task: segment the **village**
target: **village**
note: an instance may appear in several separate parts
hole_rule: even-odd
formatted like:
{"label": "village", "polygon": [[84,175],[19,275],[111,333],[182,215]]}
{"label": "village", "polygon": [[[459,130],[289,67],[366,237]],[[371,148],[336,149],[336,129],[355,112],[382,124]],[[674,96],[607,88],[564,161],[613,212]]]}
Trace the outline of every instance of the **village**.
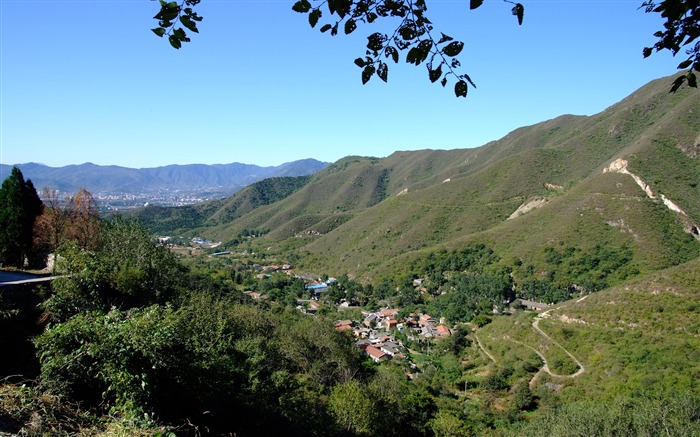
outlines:
{"label": "village", "polygon": [[[362,316],[335,320],[334,325],[337,332],[346,332],[354,339],[354,344],[376,363],[393,360],[410,359],[410,350],[400,338],[415,344],[429,344],[432,340],[449,337],[457,327],[450,325],[444,317],[437,319],[429,315],[418,312],[406,314],[397,308],[386,307],[374,310],[366,310],[359,306],[355,306],[350,302],[342,298],[337,307],[338,312],[345,312],[349,310],[357,310],[350,313]],[[328,309],[328,302],[324,297],[332,286],[338,282],[336,278],[330,277],[324,280],[313,275],[296,273],[292,265],[262,265],[256,264],[252,267],[260,272],[254,276],[259,280],[271,277],[276,271],[304,281],[305,298],[296,299],[296,310],[310,316],[315,316],[323,309]],[[513,306],[539,311],[551,305],[517,298]],[[268,295],[255,291],[245,291],[245,295],[254,300],[269,299]],[[413,285],[419,291],[423,290],[421,279],[415,279]]]}
{"label": "village", "polygon": [[411,313],[405,318],[397,317],[400,311],[396,309],[382,309],[374,311],[362,311],[363,320],[338,320],[335,324],[335,329],[340,332],[348,331],[352,333],[356,346],[362,350],[374,361],[378,363],[387,360],[406,357],[406,348],[393,333],[397,331],[404,334],[408,340],[419,341],[432,338],[445,337],[451,335],[451,330],[445,325],[437,321],[432,317],[426,314]]}

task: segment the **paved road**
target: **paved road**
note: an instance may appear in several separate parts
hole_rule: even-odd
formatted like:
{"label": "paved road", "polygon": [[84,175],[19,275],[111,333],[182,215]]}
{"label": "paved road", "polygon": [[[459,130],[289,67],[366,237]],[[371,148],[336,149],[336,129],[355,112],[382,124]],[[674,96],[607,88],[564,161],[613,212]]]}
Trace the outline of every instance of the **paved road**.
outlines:
{"label": "paved road", "polygon": [[48,281],[52,280],[56,278],[55,276],[44,276],[27,273],[23,272],[13,271],[0,271],[0,286],[7,285],[14,285],[28,283]]}

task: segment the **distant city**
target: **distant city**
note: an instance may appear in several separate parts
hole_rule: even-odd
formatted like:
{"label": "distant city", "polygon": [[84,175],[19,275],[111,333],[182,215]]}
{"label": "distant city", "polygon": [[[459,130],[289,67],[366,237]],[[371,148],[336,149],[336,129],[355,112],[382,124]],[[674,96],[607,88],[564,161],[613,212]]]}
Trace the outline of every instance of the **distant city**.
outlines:
{"label": "distant city", "polygon": [[190,205],[216,199],[222,199],[230,195],[224,192],[206,191],[194,191],[188,192],[180,190],[174,191],[163,191],[148,193],[92,193],[102,212],[126,210],[150,206],[155,206],[172,207]]}
{"label": "distant city", "polygon": [[[115,166],[103,166],[87,163],[62,167],[51,167],[36,163],[16,164],[26,179],[30,179],[40,194],[43,188],[58,190],[60,198],[74,194],[81,188],[87,189],[97,201],[102,212],[138,208],[146,206],[164,206],[168,207],[189,205],[209,200],[226,198],[248,185],[267,178],[304,176],[312,174],[330,164],[312,159],[305,159],[268,167],[264,167],[248,164],[236,163],[209,165],[197,164],[135,169]],[[0,164],[0,174],[9,174],[13,166]]]}

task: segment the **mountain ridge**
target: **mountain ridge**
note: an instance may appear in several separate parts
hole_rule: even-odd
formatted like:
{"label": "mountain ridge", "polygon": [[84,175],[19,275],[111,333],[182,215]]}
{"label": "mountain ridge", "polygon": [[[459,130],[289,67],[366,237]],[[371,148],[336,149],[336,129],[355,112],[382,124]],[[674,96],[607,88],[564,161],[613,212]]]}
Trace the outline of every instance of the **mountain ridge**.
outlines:
{"label": "mountain ridge", "polygon": [[[667,209],[659,199],[650,199],[628,175],[603,172],[615,159],[627,159],[629,171],[647,181],[653,189],[679,205],[694,224],[700,223],[700,164],[694,151],[700,148],[700,115],[694,109],[700,106],[700,94],[687,87],[669,95],[666,77],[649,83],[625,99],[592,116],[565,115],[530,126],[518,128],[502,138],[475,149],[398,151],[385,158],[348,156],[313,174],[305,184],[276,202],[261,204],[230,221],[215,219],[225,215],[213,213],[203,226],[190,231],[226,243],[245,229],[266,229],[270,232],[258,240],[261,247],[283,250],[300,250],[305,254],[300,261],[305,267],[372,278],[378,272],[388,272],[423,252],[481,241],[522,262],[544,265],[543,245],[581,246],[593,250],[597,244],[632,248],[634,263],[642,271],[650,271],[676,264],[697,255],[697,240],[682,231],[677,214]],[[520,207],[536,200],[543,204],[508,220]],[[235,195],[220,204],[237,201]],[[662,254],[656,260],[649,253]]]}
{"label": "mountain ridge", "polygon": [[[161,191],[214,192],[221,196],[229,195],[248,185],[263,179],[273,177],[306,176],[326,167],[328,163],[309,158],[266,167],[250,164],[237,163],[221,164],[177,164],[146,168],[132,168],[113,165],[103,166],[87,162],[82,164],[59,167],[52,167],[36,163],[16,164],[27,179],[31,179],[38,190],[47,187],[69,193],[75,192],[82,187],[95,194],[138,193],[148,193]],[[12,165],[0,164],[0,173],[9,175]]]}

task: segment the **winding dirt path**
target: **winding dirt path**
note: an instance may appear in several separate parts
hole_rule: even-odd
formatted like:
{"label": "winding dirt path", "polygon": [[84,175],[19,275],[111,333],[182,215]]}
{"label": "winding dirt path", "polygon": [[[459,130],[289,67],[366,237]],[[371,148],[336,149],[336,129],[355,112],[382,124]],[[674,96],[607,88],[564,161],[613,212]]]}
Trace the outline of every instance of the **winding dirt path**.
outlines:
{"label": "winding dirt path", "polygon": [[[574,373],[570,375],[554,375],[547,370],[547,374],[548,373],[553,376],[566,377],[574,378],[579,376],[585,372],[585,368],[581,362],[572,354],[565,348],[553,339],[539,328],[539,321],[549,316],[548,312],[552,310],[548,310],[538,314],[538,315],[533,322],[532,326],[538,333],[547,339],[562,350],[575,362],[579,369]],[[545,362],[545,368],[546,366],[546,360]]]}
{"label": "winding dirt path", "polygon": [[[541,358],[542,362],[542,366],[538,372],[533,376],[529,382],[529,387],[532,389],[536,383],[539,376],[542,372],[546,373],[553,377],[560,378],[576,378],[585,372],[585,367],[576,357],[560,344],[553,339],[539,327],[539,321],[548,317],[551,309],[538,314],[532,324],[532,326],[535,331],[565,352],[575,363],[579,367],[575,373],[568,375],[562,375],[554,373],[550,370],[548,361],[544,355],[540,351],[533,347],[518,340],[512,339],[507,335],[503,336],[504,340],[510,341],[521,345],[531,350]],[[474,336],[480,349],[492,362],[496,363],[497,361],[494,356],[490,353],[482,343],[475,331]],[[587,297],[586,296],[576,301],[579,302]]]}
{"label": "winding dirt path", "polygon": [[476,333],[474,333],[474,336],[477,341],[477,343],[480,348],[489,359],[491,359],[492,362],[496,363],[496,360],[488,351],[483,345],[478,337]]}

